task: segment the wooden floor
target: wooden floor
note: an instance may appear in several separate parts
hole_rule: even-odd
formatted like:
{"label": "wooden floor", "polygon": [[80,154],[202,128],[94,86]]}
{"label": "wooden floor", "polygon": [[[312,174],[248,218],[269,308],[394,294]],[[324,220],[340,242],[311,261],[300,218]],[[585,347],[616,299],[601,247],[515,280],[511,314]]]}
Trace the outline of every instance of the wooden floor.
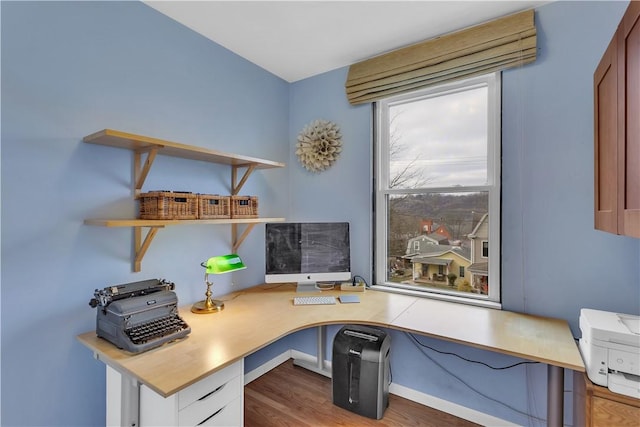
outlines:
{"label": "wooden floor", "polygon": [[281,427],[285,426],[300,427],[347,426],[351,427],[370,426],[408,427],[412,426],[455,427],[478,426],[473,423],[390,394],[388,406],[381,421],[361,416],[333,404],[331,379],[296,366],[289,360],[245,386],[245,406],[244,419],[246,427]]}

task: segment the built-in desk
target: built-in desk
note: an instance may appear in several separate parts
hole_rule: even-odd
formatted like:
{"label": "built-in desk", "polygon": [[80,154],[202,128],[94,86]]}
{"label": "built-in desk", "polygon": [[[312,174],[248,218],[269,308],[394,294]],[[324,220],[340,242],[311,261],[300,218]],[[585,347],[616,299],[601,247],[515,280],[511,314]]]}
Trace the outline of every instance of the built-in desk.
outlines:
{"label": "built-in desk", "polygon": [[[108,342],[97,337],[93,330],[77,337],[97,358],[126,378],[146,387],[165,398],[173,395],[293,332],[311,327],[335,324],[364,324],[411,332],[548,364],[548,426],[563,426],[563,410],[564,368],[584,372],[584,364],[567,322],[562,320],[458,304],[386,292],[370,291],[360,294],[361,303],[311,306],[293,306],[292,299],[296,294],[293,284],[266,284],[237,292],[221,298],[225,301],[225,309],[217,314],[199,315],[191,313],[189,307],[183,307],[179,313],[191,327],[192,331],[188,337],[141,354],[134,355],[120,350]],[[340,290],[322,293],[340,295]]]}

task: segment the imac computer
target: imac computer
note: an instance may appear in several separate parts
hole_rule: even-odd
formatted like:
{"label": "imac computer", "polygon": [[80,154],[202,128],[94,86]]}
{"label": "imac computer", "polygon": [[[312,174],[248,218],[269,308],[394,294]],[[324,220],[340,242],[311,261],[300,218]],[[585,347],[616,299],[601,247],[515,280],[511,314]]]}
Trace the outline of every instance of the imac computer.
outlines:
{"label": "imac computer", "polygon": [[265,260],[266,264],[265,277],[266,283],[280,283],[297,282],[297,291],[312,291],[317,289],[317,282],[342,282],[351,280],[350,261],[350,247],[349,222],[285,222],[283,223],[267,223],[265,231]]}

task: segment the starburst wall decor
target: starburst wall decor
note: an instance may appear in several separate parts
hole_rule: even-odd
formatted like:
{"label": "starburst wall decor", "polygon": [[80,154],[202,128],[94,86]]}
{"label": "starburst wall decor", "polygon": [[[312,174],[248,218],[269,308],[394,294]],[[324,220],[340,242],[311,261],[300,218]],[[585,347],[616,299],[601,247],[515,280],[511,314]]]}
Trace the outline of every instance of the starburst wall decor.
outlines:
{"label": "starburst wall decor", "polygon": [[334,123],[324,120],[315,120],[305,126],[298,136],[296,147],[296,154],[300,162],[304,168],[312,172],[321,172],[329,168],[338,158],[342,150],[341,134],[338,126]]}

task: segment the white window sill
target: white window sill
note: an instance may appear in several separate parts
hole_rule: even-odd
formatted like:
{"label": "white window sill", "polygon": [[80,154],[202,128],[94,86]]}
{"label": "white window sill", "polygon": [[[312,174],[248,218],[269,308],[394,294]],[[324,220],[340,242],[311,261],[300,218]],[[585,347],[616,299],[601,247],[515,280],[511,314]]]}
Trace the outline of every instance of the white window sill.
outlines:
{"label": "white window sill", "polygon": [[440,300],[476,306],[501,310],[502,307],[501,303],[486,300],[470,298],[446,294],[432,292],[428,292],[386,285],[373,285],[368,289],[379,291],[389,292],[413,296]]}

